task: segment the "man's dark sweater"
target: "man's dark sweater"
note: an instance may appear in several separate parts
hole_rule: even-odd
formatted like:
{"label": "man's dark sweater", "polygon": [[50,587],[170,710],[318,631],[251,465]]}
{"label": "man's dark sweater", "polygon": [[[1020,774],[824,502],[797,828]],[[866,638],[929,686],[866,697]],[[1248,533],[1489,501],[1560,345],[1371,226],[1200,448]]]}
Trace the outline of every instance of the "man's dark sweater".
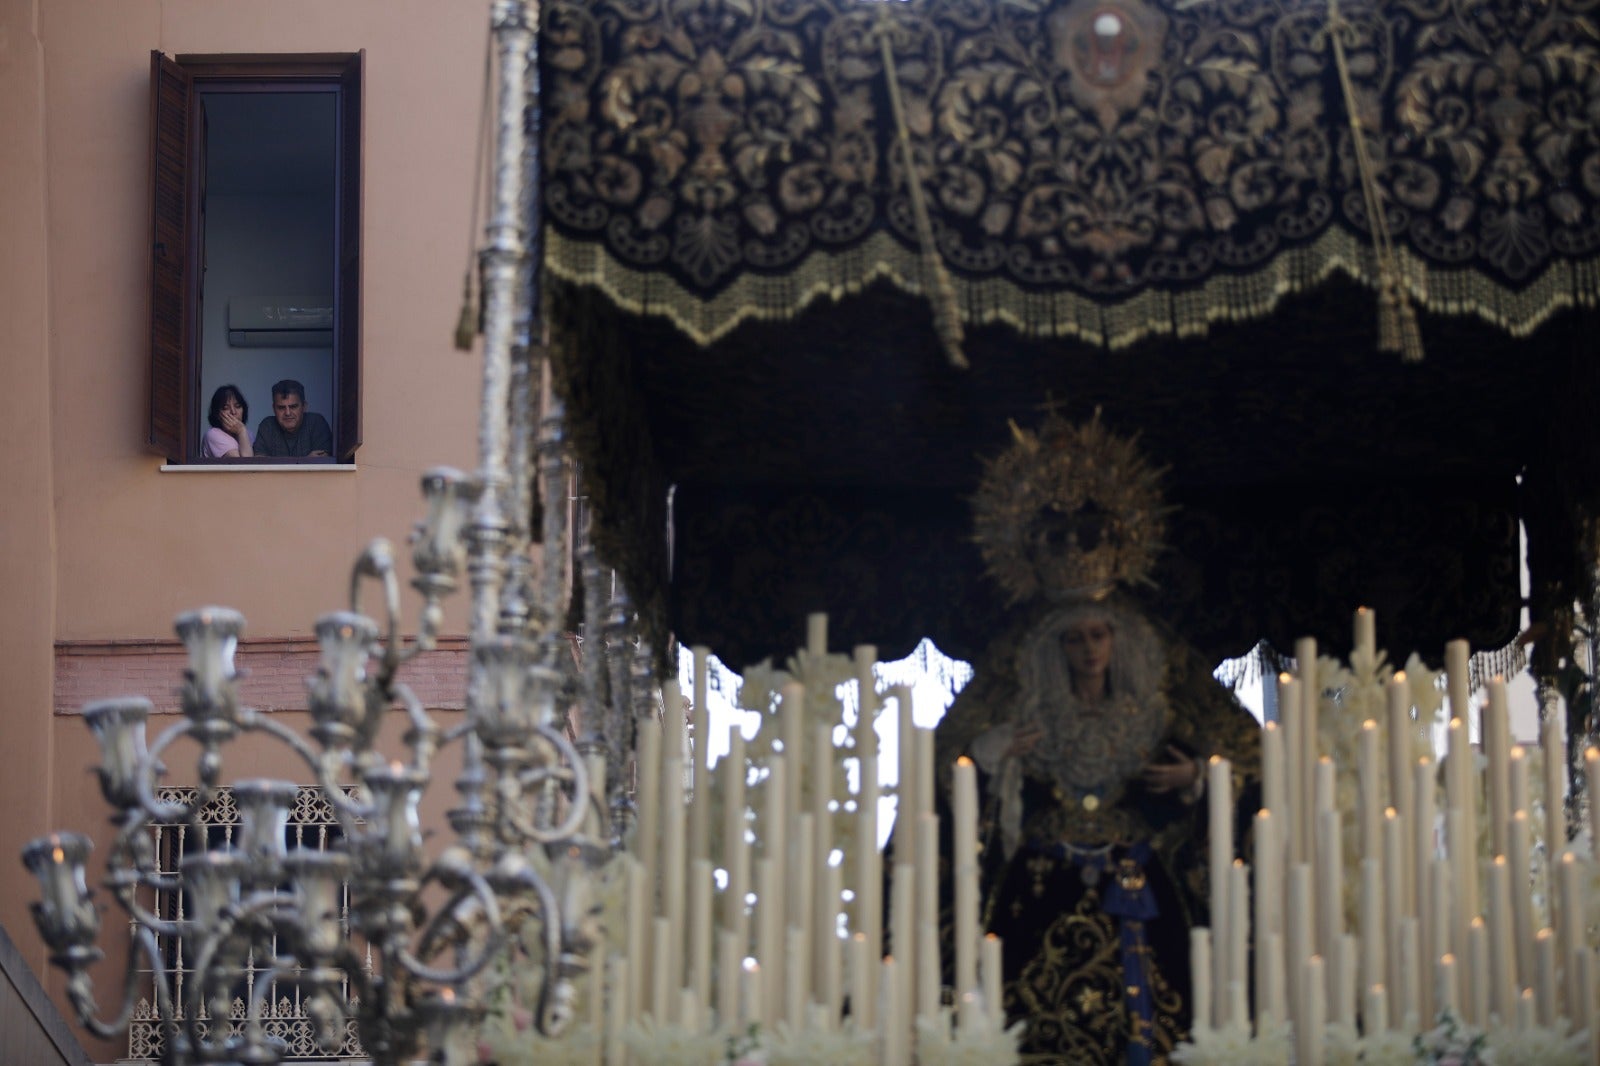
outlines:
{"label": "man's dark sweater", "polygon": [[306,412],[295,432],[285,433],[274,416],[268,416],[258,426],[254,447],[255,455],[262,456],[304,457],[319,451],[331,455],[333,451],[332,433],[328,423],[320,414]]}

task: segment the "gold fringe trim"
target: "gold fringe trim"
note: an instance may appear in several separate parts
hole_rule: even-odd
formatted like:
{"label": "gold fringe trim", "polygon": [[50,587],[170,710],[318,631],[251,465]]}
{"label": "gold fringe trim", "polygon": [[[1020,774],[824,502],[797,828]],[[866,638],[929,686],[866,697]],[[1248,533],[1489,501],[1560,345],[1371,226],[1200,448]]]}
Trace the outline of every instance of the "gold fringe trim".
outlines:
{"label": "gold fringe trim", "polygon": [[[1194,289],[1176,292],[1149,290],[1121,301],[1103,301],[1074,292],[1031,292],[1006,279],[954,280],[961,318],[968,325],[1004,324],[1031,338],[1070,338],[1116,350],[1154,336],[1200,337],[1215,324],[1259,319],[1271,314],[1286,295],[1308,291],[1338,272],[1380,291],[1381,279],[1370,243],[1336,225],[1308,246],[1280,253],[1250,275],[1213,277]],[[910,295],[929,296],[922,290],[923,257],[881,230],[847,251],[816,251],[781,275],[742,274],[711,300],[699,298],[667,274],[640,270],[617,261],[601,244],[573,239],[547,226],[545,266],[553,276],[570,283],[596,287],[629,313],[664,316],[696,343],[708,347],[748,320],[780,321],[795,318],[821,297],[838,301],[884,279]],[[1476,271],[1434,269],[1400,245],[1395,251],[1401,286],[1416,306],[1437,314],[1472,315],[1517,337],[1527,336],[1560,310],[1600,305],[1600,260],[1554,261],[1534,280],[1518,289],[1504,287]]]}

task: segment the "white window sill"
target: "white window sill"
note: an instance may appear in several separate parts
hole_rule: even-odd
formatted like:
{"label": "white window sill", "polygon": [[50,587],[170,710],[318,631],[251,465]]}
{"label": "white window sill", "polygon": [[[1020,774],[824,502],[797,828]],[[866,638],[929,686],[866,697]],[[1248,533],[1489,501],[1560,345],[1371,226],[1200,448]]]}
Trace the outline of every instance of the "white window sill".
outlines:
{"label": "white window sill", "polygon": [[351,472],[357,471],[357,464],[333,464],[323,463],[289,464],[240,463],[179,464],[164,463],[159,469],[164,473],[200,473],[204,474],[259,473],[282,473],[286,472],[307,473]]}

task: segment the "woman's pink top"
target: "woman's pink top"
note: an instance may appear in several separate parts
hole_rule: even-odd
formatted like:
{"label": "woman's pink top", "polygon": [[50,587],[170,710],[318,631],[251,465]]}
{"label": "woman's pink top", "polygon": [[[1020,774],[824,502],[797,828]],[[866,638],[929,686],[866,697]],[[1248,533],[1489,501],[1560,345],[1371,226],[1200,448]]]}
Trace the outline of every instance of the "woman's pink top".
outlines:
{"label": "woman's pink top", "polygon": [[[238,440],[231,434],[217,427],[209,427],[203,440],[202,457],[219,458],[238,448]],[[251,433],[250,438],[253,446],[255,434]]]}

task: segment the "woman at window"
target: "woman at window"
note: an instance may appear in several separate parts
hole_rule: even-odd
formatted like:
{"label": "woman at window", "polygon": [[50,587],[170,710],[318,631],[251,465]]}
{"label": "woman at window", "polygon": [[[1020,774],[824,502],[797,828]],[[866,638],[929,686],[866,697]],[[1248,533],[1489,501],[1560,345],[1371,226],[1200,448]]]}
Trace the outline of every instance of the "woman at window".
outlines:
{"label": "woman at window", "polygon": [[241,392],[234,384],[224,384],[215,391],[210,402],[208,416],[209,427],[203,440],[202,455],[208,458],[246,458],[254,456],[253,441],[248,425],[248,405]]}

